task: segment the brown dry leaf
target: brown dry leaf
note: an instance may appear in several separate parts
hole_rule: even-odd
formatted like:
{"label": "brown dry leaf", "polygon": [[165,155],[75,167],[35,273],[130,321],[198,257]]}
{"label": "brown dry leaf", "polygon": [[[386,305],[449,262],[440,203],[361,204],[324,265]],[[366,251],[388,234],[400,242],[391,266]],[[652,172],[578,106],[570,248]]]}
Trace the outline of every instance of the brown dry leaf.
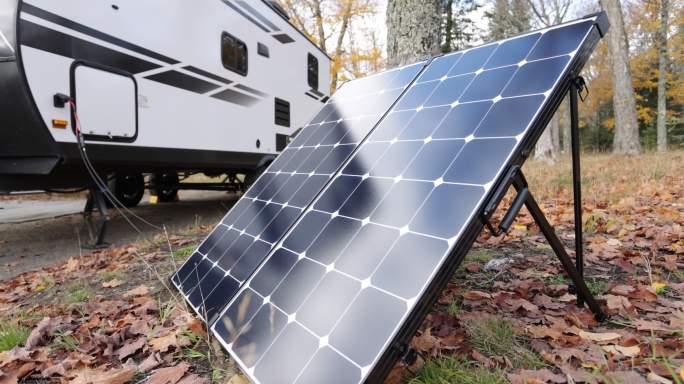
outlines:
{"label": "brown dry leaf", "polygon": [[243,376],[239,374],[236,374],[229,379],[226,384],[249,384],[249,381]]}
{"label": "brown dry leaf", "polygon": [[210,382],[207,378],[203,378],[195,374],[189,374],[177,383],[178,384],[209,384]]}
{"label": "brown dry leaf", "polygon": [[69,382],[71,384],[124,384],[131,380],[134,376],[136,371],[133,367],[123,367],[123,368],[104,371],[98,370],[86,369],[78,371],[74,379]]}
{"label": "brown dry leaf", "polygon": [[157,367],[161,364],[161,359],[159,353],[152,353],[141,363],[138,366],[138,371],[144,373],[148,372]]}
{"label": "brown dry leaf", "polygon": [[146,382],[146,384],[176,384],[185,374],[190,367],[185,363],[181,363],[177,365],[172,367],[162,368],[155,371],[152,374]]}
{"label": "brown dry leaf", "polygon": [[202,321],[195,317],[191,317],[186,325],[188,330],[198,336],[202,338],[206,338],[207,334],[203,324]]}
{"label": "brown dry leaf", "polygon": [[102,283],[102,287],[107,288],[114,288],[120,286],[124,284],[124,281],[117,279],[113,279]]}
{"label": "brown dry leaf", "polygon": [[669,332],[673,331],[669,326],[661,322],[653,320],[638,319],[635,321],[635,325],[638,331],[658,331]]}
{"label": "brown dry leaf", "polygon": [[149,341],[149,345],[157,352],[167,352],[171,346],[177,348],[183,344],[187,344],[179,339],[176,332],[171,332],[163,336],[154,338]]}
{"label": "brown dry leaf", "polygon": [[18,383],[20,379],[27,375],[36,368],[36,364],[33,362],[28,362],[19,366],[15,369],[8,372],[4,373],[4,376],[0,377],[0,384],[14,384]]}
{"label": "brown dry leaf", "polygon": [[463,294],[464,299],[474,301],[486,299],[491,299],[491,294],[485,292],[473,290],[470,291]]}
{"label": "brown dry leaf", "polygon": [[150,293],[149,288],[145,285],[139,285],[139,286],[130,290],[124,294],[124,297],[131,297],[144,296],[149,294]]}
{"label": "brown dry leaf", "polygon": [[25,345],[28,350],[33,349],[41,345],[44,337],[53,331],[56,324],[57,324],[57,320],[49,317],[44,317],[34,328],[29,335],[26,341]]}
{"label": "brown dry leaf", "polygon": [[624,384],[649,384],[641,375],[634,371],[613,371],[611,372],[607,372],[606,376],[614,382]]}
{"label": "brown dry leaf", "polygon": [[600,333],[595,333],[583,331],[579,331],[579,336],[583,339],[596,342],[603,342],[615,340],[620,338],[621,336],[620,334],[612,332]]}
{"label": "brown dry leaf", "polygon": [[73,257],[70,257],[64,267],[64,272],[67,273],[71,273],[75,271],[79,268],[80,263],[78,259]]}
{"label": "brown dry leaf", "polygon": [[116,353],[122,362],[125,358],[134,354],[146,345],[146,338],[142,337],[132,342],[128,342],[116,351]]}
{"label": "brown dry leaf", "polygon": [[511,383],[512,384],[532,384],[555,383],[564,383],[567,381],[563,376],[555,374],[547,369],[542,369],[538,370],[522,370],[517,374],[508,374],[507,376]]}
{"label": "brown dry leaf", "polygon": [[607,345],[602,347],[603,350],[614,355],[622,355],[626,357],[635,357],[639,355],[642,349],[637,345],[626,347],[618,345]]}

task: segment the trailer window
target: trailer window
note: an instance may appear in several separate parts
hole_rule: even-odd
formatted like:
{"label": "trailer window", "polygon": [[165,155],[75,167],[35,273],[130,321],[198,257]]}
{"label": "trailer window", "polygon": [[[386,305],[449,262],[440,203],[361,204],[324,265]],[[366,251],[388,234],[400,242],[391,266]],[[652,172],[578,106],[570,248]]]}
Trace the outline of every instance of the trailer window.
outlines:
{"label": "trailer window", "polygon": [[319,68],[318,59],[309,52],[307,62],[307,76],[308,84],[312,89],[317,90],[319,81]]}
{"label": "trailer window", "polygon": [[227,32],[223,32],[222,36],[221,49],[222,61],[225,68],[244,76],[247,75],[248,67],[248,53],[246,44],[242,41],[233,36]]}

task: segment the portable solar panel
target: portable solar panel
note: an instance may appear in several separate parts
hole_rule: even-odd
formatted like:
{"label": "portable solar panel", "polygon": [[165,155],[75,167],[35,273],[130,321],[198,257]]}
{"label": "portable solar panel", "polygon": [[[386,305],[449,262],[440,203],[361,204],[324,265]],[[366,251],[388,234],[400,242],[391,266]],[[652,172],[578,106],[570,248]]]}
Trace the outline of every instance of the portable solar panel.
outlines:
{"label": "portable solar panel", "polygon": [[328,182],[342,164],[424,67],[424,62],[347,83],[336,93],[313,119],[267,169],[264,173],[227,214],[195,252],[173,276],[172,281],[200,317],[211,323],[238,290],[240,286],[271,251],[275,244]]}
{"label": "portable solar panel", "polygon": [[[457,268],[483,226],[480,214],[509,169],[523,162],[607,27],[604,13],[539,31],[435,58],[374,129],[356,148],[310,205],[298,217],[220,315],[211,330],[253,382],[263,384],[380,382],[403,350],[443,286]],[[344,97],[351,97],[350,87]]]}

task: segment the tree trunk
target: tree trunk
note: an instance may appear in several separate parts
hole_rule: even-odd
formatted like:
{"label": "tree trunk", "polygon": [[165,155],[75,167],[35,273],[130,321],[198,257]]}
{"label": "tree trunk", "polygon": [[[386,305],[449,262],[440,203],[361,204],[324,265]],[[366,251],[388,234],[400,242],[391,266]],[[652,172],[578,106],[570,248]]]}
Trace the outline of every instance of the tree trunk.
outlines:
{"label": "tree trunk", "polygon": [[600,0],[601,7],[606,11],[611,27],[608,33],[608,40],[612,66],[613,92],[613,103],[615,119],[615,132],[613,144],[613,153],[634,155],[641,153],[641,146],[639,138],[639,128],[636,113],[636,105],[629,64],[628,47],[621,8],[619,0]]}
{"label": "tree trunk", "polygon": [[411,63],[440,53],[441,0],[389,0],[387,10],[387,50],[389,67],[399,66]]}
{"label": "tree trunk", "polygon": [[348,29],[352,14],[353,0],[346,0],[341,16],[342,18],[341,25],[333,58],[335,62],[333,64],[331,84],[332,89],[337,89],[338,78],[341,65],[341,56],[343,48],[344,39]]}
{"label": "tree trunk", "polygon": [[562,106],[563,113],[562,116],[562,123],[561,127],[562,135],[562,144],[561,151],[564,153],[568,153],[571,149],[571,103],[569,94],[566,98]]}
{"label": "tree trunk", "polygon": [[539,139],[536,144],[535,149],[535,159],[540,160],[546,161],[552,163],[555,161],[554,141],[553,136],[554,132],[557,132],[559,123],[558,120],[558,114],[555,114],[551,121],[547,126]]}
{"label": "tree trunk", "polygon": [[667,97],[666,93],[667,71],[667,59],[668,61],[667,48],[668,16],[669,11],[668,6],[668,0],[661,0],[660,18],[660,29],[658,35],[659,61],[659,69],[657,94],[657,150],[660,152],[666,152],[668,147],[667,138]]}

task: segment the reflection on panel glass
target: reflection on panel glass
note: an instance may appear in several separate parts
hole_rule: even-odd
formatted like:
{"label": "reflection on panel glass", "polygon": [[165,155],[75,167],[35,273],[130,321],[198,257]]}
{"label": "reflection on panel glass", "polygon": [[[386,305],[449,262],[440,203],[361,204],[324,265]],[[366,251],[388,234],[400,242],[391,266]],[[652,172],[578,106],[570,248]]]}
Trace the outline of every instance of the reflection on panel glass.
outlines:
{"label": "reflection on panel glass", "polygon": [[228,213],[191,259],[187,261],[173,277],[172,281],[183,293],[196,312],[211,324],[216,316],[238,291],[240,286],[264,260],[281,238],[318,194],[404,90],[424,67],[421,63],[399,70],[390,71],[349,83],[343,86],[270,166]]}
{"label": "reflection on panel glass", "polygon": [[[557,89],[575,54],[593,26],[589,23],[579,22],[435,58],[372,131],[345,156],[330,181],[274,246],[266,261],[242,287],[241,294],[226,307],[212,331],[254,380],[262,384],[283,383],[360,383],[366,379],[435,276],[456,248],[466,247],[464,233],[475,225],[476,215],[488,195],[540,117],[540,112]],[[233,320],[243,306],[251,319]],[[321,133],[313,133],[301,142],[323,140]],[[342,88],[344,97],[355,98],[354,90]],[[324,157],[313,149],[308,156]],[[336,141],[343,134],[333,128]],[[271,316],[265,326],[263,311]],[[254,311],[252,300],[262,304]]]}

